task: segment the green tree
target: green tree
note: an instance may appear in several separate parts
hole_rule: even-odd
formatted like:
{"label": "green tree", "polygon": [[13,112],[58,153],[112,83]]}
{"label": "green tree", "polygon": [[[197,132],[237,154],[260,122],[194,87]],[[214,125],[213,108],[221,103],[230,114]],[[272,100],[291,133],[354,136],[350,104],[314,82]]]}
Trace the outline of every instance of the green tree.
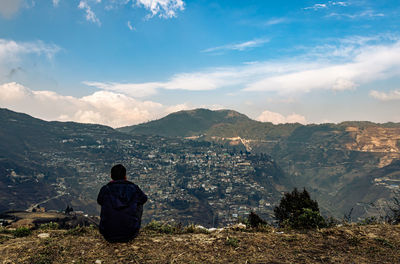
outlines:
{"label": "green tree", "polygon": [[279,205],[274,208],[275,217],[279,222],[280,227],[288,226],[297,229],[308,229],[312,228],[325,227],[326,223],[324,219],[320,214],[318,204],[316,200],[312,200],[308,192],[304,188],[302,192],[301,192],[299,192],[296,187],[291,193],[285,193],[283,198],[281,200]]}

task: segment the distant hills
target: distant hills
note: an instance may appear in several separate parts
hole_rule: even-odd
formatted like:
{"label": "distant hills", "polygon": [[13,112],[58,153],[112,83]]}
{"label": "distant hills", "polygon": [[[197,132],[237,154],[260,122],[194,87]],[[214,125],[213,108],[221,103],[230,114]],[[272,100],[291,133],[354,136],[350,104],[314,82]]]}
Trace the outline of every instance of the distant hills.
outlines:
{"label": "distant hills", "polygon": [[154,135],[174,137],[178,136],[181,137],[196,136],[204,134],[214,127],[223,124],[240,124],[253,121],[248,117],[233,110],[220,110],[214,111],[206,109],[194,109],[196,110],[181,111],[167,115],[166,117],[153,121],[133,126],[122,127],[116,130],[123,132],[138,135]]}
{"label": "distant hills", "polygon": [[[155,193],[156,200],[150,212],[155,215],[168,211],[163,217],[173,218],[175,214],[184,214],[199,218],[219,203],[217,199],[227,199],[226,190],[238,190],[235,200],[244,201],[245,193],[251,190],[248,186],[231,184],[233,167],[226,166],[237,159],[242,159],[239,166],[250,166],[244,171],[248,180],[254,181],[255,186],[262,186],[266,192],[252,192],[243,208],[257,206],[258,199],[266,197],[276,203],[282,191],[288,191],[295,186],[300,188],[306,187],[319,202],[324,214],[339,217],[353,209],[353,218],[382,214],[382,209],[400,187],[400,123],[379,124],[355,121],[336,124],[285,124],[277,125],[253,120],[242,114],[231,110],[218,110],[198,109],[173,113],[161,119],[142,124],[116,129],[100,125],[81,124],[72,122],[48,122],[5,109],[0,109],[0,200],[0,210],[27,208],[37,202],[56,209],[69,203],[76,208],[95,214],[98,209],[95,200],[99,186],[108,180],[108,172],[111,165],[119,162],[132,164],[128,170],[134,172],[133,177]],[[194,181],[199,173],[206,173],[212,182],[198,188]],[[219,157],[218,166],[210,160],[205,168],[196,164],[196,160],[211,156]],[[163,175],[166,179],[146,178],[147,175]],[[223,178],[223,182],[217,183],[222,176],[230,179]],[[201,212],[191,212],[192,207]],[[171,191],[175,198],[167,196]],[[213,213],[206,217],[216,217]]]}
{"label": "distant hills", "polygon": [[378,213],[376,207],[380,206],[393,195],[393,190],[399,189],[399,184],[395,181],[400,180],[400,175],[395,173],[386,173],[386,166],[399,169],[400,151],[400,123],[390,123],[380,124],[364,121],[350,121],[337,124],[285,124],[275,125],[271,123],[255,121],[242,114],[229,110],[214,111],[202,109],[183,111],[171,114],[159,120],[120,129],[118,130],[134,135],[164,135],[176,137],[184,137],[197,136],[198,140],[202,140],[224,144],[234,147],[242,147],[254,153],[266,153],[272,156],[283,169],[291,181],[291,185],[301,187],[307,187],[320,202],[323,208],[331,214],[338,216],[354,208],[355,217],[364,215],[368,212]]}
{"label": "distant hills", "polygon": [[[28,115],[0,108],[0,211],[16,209],[25,209],[34,204],[45,201],[48,206],[55,208],[62,208],[71,202],[73,196],[79,197],[82,188],[74,183],[82,174],[67,164],[81,155],[87,157],[88,153],[82,154],[85,149],[81,149],[81,153],[75,150],[84,145],[89,145],[97,141],[101,142],[108,138],[121,139],[130,137],[108,127],[100,125],[82,124],[71,122],[49,122],[32,117]],[[106,155],[108,160],[116,158],[120,154],[110,151]],[[56,156],[63,157],[64,165],[57,164],[53,161]],[[61,192],[59,187],[60,179],[63,179],[63,186],[69,189]],[[99,167],[104,166],[104,161],[99,163]],[[82,205],[87,206],[87,202],[83,201]],[[58,199],[48,199],[56,196]]]}
{"label": "distant hills", "polygon": [[257,155],[208,142],[156,136],[135,136],[123,133],[106,126],[74,123],[75,122],[48,122],[5,109],[0,109],[0,180],[0,211],[29,209],[39,205],[48,209],[63,210],[68,205],[79,211],[91,214],[99,214],[99,208],[96,201],[99,188],[110,180],[110,168],[117,163],[122,163],[127,167],[128,177],[140,186],[150,198],[145,206],[144,221],[148,223],[151,219],[189,223],[194,222],[209,226],[226,223],[249,211],[250,205],[267,218],[271,212],[271,204],[276,203],[280,196],[281,185],[286,180],[281,168],[267,155]]}
{"label": "distant hills", "polygon": [[200,108],[199,109],[179,111],[168,115],[160,119],[136,125],[117,128],[118,131],[135,135],[153,135],[173,137],[181,137],[204,136],[207,138],[216,137],[239,137],[256,140],[288,138],[290,135],[294,138],[301,137],[306,137],[316,130],[326,130],[333,129],[342,131],[351,126],[361,128],[371,127],[394,128],[400,128],[400,123],[392,123],[392,122],[381,124],[365,121],[349,121],[336,124],[329,123],[325,124],[314,124],[304,125],[297,123],[291,123],[275,125],[269,122],[262,122],[251,119],[245,115],[233,110],[212,110]]}

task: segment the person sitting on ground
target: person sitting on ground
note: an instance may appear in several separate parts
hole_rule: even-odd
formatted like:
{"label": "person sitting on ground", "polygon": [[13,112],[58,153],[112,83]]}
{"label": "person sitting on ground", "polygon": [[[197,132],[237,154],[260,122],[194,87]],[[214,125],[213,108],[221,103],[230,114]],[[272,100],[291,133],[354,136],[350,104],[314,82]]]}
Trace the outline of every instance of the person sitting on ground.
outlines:
{"label": "person sitting on ground", "polygon": [[143,204],[147,201],[147,197],[137,185],[127,180],[125,167],[119,164],[112,167],[111,172],[112,181],[111,181],[100,189],[97,200],[98,204],[101,205],[100,225],[99,228],[100,232],[107,241],[112,242],[128,242],[138,235],[141,224],[141,219],[143,211]]}

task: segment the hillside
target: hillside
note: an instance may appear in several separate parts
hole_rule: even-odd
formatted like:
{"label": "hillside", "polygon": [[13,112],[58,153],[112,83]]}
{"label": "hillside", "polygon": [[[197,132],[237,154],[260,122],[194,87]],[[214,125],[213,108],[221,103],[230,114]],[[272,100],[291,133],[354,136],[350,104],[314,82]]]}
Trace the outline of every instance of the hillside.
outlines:
{"label": "hillside", "polygon": [[[0,109],[0,163],[0,212],[12,209],[25,209],[34,204],[47,201],[59,210],[72,200],[67,196],[79,197],[83,187],[75,184],[74,179],[83,168],[68,166],[69,162],[75,158],[83,160],[82,156],[89,160],[92,156],[80,146],[94,145],[112,138],[116,140],[127,138],[127,136],[117,132],[110,127],[69,122],[47,122],[22,113],[18,113],[5,109]],[[112,150],[107,153],[107,159],[116,159],[120,154]],[[50,160],[57,156],[61,158],[64,166],[56,164]],[[105,162],[101,162],[96,166],[101,166]],[[87,205],[83,198],[82,204]]]}
{"label": "hillside", "polygon": [[49,210],[64,210],[68,205],[79,211],[94,215],[99,215],[99,207],[96,202],[99,189],[110,180],[110,168],[117,163],[122,163],[127,167],[128,179],[138,184],[149,197],[149,201],[145,204],[144,222],[153,219],[186,223],[194,222],[207,226],[216,226],[234,221],[240,216],[246,215],[251,208],[266,218],[271,218],[272,206],[280,199],[282,187],[287,181],[281,168],[267,155],[257,155],[224,147],[218,144],[175,138],[167,138],[156,136],[133,136],[119,132],[108,127],[74,123],[48,122],[4,109],[0,113],[0,119],[3,125],[0,129],[1,140],[0,151],[0,212],[11,210],[25,210],[39,205]]}
{"label": "hillside", "polygon": [[[294,186],[307,187],[320,203],[325,214],[341,217],[354,207],[354,217],[364,217],[371,214],[379,215],[378,209],[392,194],[394,189],[399,188],[398,182],[400,178],[399,174],[385,174],[385,167],[395,166],[400,158],[400,123],[394,123],[376,124],[371,122],[350,121],[337,124],[311,124],[307,125],[295,124],[286,124],[276,125],[255,121],[248,118],[243,118],[234,122],[220,122],[211,126],[206,130],[192,130],[184,136],[204,135],[197,140],[213,142],[249,151],[253,153],[266,153],[272,157],[283,170],[289,180],[287,187]],[[147,130],[140,130],[141,125],[131,127],[130,133],[149,133],[153,135],[170,128],[168,123],[162,119],[145,124]],[[200,111],[194,110],[189,112],[182,111],[177,115],[171,114],[174,118],[174,122],[184,127],[187,119],[181,117]],[[171,130],[168,136],[181,136],[180,132]],[[208,115],[218,116],[218,111],[207,111]],[[354,190],[348,186],[362,186]],[[380,173],[374,173],[378,169],[382,169]],[[208,117],[213,120],[218,119]]]}
{"label": "hillside", "polygon": [[79,228],[70,230],[40,229],[35,231],[27,237],[15,238],[6,234],[0,234],[0,263],[47,263],[140,263],[309,263],[398,263],[400,256],[400,226],[378,225],[361,226],[353,225],[303,232],[269,229],[262,232],[243,230],[226,229],[205,234],[201,233],[163,234],[145,229],[134,241],[127,243],[113,244],[107,243],[95,229],[89,228]]}
{"label": "hillside", "polygon": [[[171,115],[159,124],[158,130],[171,119],[173,123],[189,128],[185,137],[165,137],[157,135],[134,135],[120,132],[109,127],[68,122],[48,122],[1,108],[0,120],[3,124],[0,128],[0,211],[13,210],[25,210],[37,205],[60,211],[70,205],[76,210],[95,215],[100,212],[96,202],[97,193],[101,186],[109,181],[109,170],[113,164],[121,163],[127,166],[129,179],[138,184],[151,198],[146,205],[144,219],[171,220],[187,223],[196,222],[206,226],[217,226],[233,222],[253,210],[265,218],[272,219],[272,210],[282,196],[282,191],[290,191],[294,186],[307,188],[314,199],[318,199],[323,215],[341,218],[352,209],[354,220],[383,215],[383,209],[395,190],[399,190],[400,174],[400,125],[391,123],[377,124],[366,122],[347,122],[339,124],[304,125],[298,124],[276,125],[254,121],[236,112],[227,110],[215,111],[203,109],[179,112]],[[188,139],[186,135],[204,135]],[[201,130],[195,129],[195,124],[200,124]],[[174,130],[168,130],[169,136]]]}
{"label": "hillside", "polygon": [[149,135],[168,136],[173,137],[177,136],[184,137],[201,135],[205,133],[214,126],[217,126],[221,124],[233,124],[247,122],[251,121],[248,117],[232,110],[221,110],[213,111],[206,109],[194,109],[196,110],[181,111],[167,115],[167,116],[158,120],[152,121],[138,125],[119,128],[119,131],[136,135]]}

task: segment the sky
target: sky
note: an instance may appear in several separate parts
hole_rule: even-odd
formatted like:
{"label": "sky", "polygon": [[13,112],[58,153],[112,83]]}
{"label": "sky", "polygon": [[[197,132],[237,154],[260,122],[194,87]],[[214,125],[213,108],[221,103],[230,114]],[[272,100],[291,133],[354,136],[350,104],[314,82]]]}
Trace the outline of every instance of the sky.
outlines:
{"label": "sky", "polygon": [[133,125],[157,119],[175,111],[199,108],[236,110],[256,120],[277,124],[298,122],[304,124],[363,120],[375,122],[400,122],[400,2],[396,0],[350,0],[346,1],[282,0],[87,0],[0,0],[0,107],[26,113],[42,119],[104,124],[113,127]]}

